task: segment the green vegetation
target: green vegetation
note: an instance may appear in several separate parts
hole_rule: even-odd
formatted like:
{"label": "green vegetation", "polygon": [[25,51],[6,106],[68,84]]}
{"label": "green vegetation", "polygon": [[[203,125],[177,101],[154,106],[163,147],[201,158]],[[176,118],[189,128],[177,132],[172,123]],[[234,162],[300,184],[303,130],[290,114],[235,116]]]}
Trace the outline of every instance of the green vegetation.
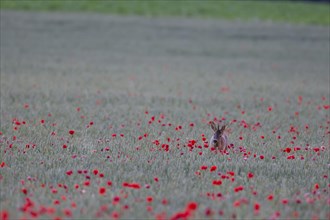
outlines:
{"label": "green vegetation", "polygon": [[98,0],[55,0],[51,1],[31,0],[1,0],[1,9],[25,10],[38,11],[53,11],[76,12],[93,12],[108,13],[124,15],[162,16],[196,17],[207,18],[213,18],[231,20],[263,20],[277,22],[284,22],[308,24],[330,25],[330,8],[328,4],[316,3],[289,2],[253,1],[187,1],[183,0],[171,1],[136,1],[138,0],[126,1]]}
{"label": "green vegetation", "polygon": [[[24,77],[14,75],[5,75],[1,83],[2,104],[1,113],[0,157],[1,171],[1,208],[13,219],[28,218],[51,219],[70,218],[105,219],[118,216],[122,219],[157,219],[157,215],[165,215],[169,219],[187,211],[192,219],[220,218],[229,219],[235,216],[239,219],[270,219],[273,215],[286,219],[326,219],[329,213],[327,202],[329,197],[329,154],[328,103],[325,90],[309,87],[308,94],[299,92],[299,83],[280,86],[278,81],[262,82],[260,86],[248,87],[252,84],[243,76],[230,83],[230,91],[225,93],[209,91],[217,91],[221,82],[231,81],[229,77],[214,80],[203,77],[204,87],[198,83],[201,79],[190,74],[192,82],[182,89],[187,92],[191,87],[196,89],[189,95],[179,96],[180,88],[175,85],[174,77],[167,78],[165,86],[160,81],[152,82],[152,75],[145,74],[133,82],[146,92],[154,82],[159,87],[151,92],[155,94],[169,87],[173,92],[157,96],[139,95],[140,90],[132,90],[132,94],[126,94],[121,90],[113,90],[114,85],[125,89],[130,82],[117,79],[114,75],[95,75],[91,78],[80,74],[58,77],[51,75],[44,77],[31,74]],[[205,147],[204,142],[208,140],[213,131],[207,126],[207,121],[224,117],[229,125],[229,140],[234,146],[227,155]],[[195,211],[186,209],[188,203],[198,205]],[[41,212],[44,206],[53,211]]]}
{"label": "green vegetation", "polygon": [[[330,161],[329,146],[330,124],[328,27],[292,27],[263,24],[223,24],[207,27],[214,21],[188,22],[175,19],[169,21],[92,15],[13,13],[1,13],[0,113],[0,219],[115,219],[307,219],[329,219],[329,173]],[[230,146],[226,153],[210,147],[207,142],[213,133],[208,124],[211,120],[226,124]]]}

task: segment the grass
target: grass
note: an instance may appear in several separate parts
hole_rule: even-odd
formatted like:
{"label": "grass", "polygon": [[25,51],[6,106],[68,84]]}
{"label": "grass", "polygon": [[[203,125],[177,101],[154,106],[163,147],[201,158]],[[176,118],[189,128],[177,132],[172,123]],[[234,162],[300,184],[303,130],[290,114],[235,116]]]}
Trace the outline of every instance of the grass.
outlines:
{"label": "grass", "polygon": [[[318,35],[307,35],[309,27],[283,39],[289,32],[279,34],[268,40],[220,38],[226,46],[220,56],[204,56],[174,55],[151,50],[171,47],[199,53],[217,44],[217,39],[195,36],[204,30],[190,24],[187,30],[180,22],[177,27],[172,24],[161,23],[162,35],[152,35],[159,32],[159,23],[150,23],[150,19],[119,21],[108,19],[69,15],[41,15],[13,13],[1,18],[1,37],[0,123],[0,219],[181,219],[244,219],[329,219],[329,124],[329,68],[327,32],[318,27]],[[226,153],[207,146],[207,142],[213,133],[207,124],[212,120],[228,124],[229,141],[232,145]],[[129,34],[140,29],[148,34],[140,36]],[[108,35],[102,35],[100,30],[113,27]],[[185,38],[183,43],[177,39],[194,34],[195,38]],[[313,67],[304,72],[305,63]],[[205,47],[190,47],[204,42]],[[233,56],[230,51],[238,52],[241,56]],[[277,33],[284,31],[275,25]],[[250,31],[237,33],[257,34]],[[300,34],[307,37],[299,41]]]}
{"label": "grass", "polygon": [[[262,87],[247,88],[253,84],[242,76],[232,81],[228,75],[223,77],[234,90],[210,94],[208,90],[217,91],[220,80],[209,81],[207,90],[196,83],[191,85],[196,91],[184,96],[168,94],[149,96],[134,90],[128,94],[121,90],[112,90],[112,85],[128,88],[114,77],[109,81],[107,75],[94,75],[92,80],[79,74],[80,81],[74,76],[60,76],[50,75],[43,77],[31,74],[19,77],[4,74],[1,81],[1,154],[1,205],[2,215],[9,215],[10,219],[38,217],[42,219],[69,218],[115,218],[125,219],[168,218],[186,214],[194,218],[261,218],[326,219],[329,215],[328,203],[329,193],[329,101],[325,90],[306,86],[305,93],[301,93],[298,86],[290,81],[290,86],[258,80]],[[224,154],[203,145],[213,133],[206,123],[215,118],[229,124],[229,137],[233,147]],[[135,79],[134,83],[141,89],[151,83],[145,74],[141,79]],[[174,81],[168,81],[167,86],[175,94],[188,87],[178,89]],[[138,189],[127,187],[124,183],[137,183]],[[221,180],[220,185],[214,185],[213,180]],[[197,205],[196,211],[185,207]],[[159,81],[155,83],[160,86],[157,91],[164,89]],[[210,172],[211,166],[216,166],[216,171]],[[242,186],[242,191],[236,191]]]}
{"label": "grass", "polygon": [[107,13],[123,15],[160,16],[194,17],[232,20],[257,20],[287,23],[313,24],[322,25],[330,25],[330,9],[329,4],[298,2],[276,1],[235,1],[231,0],[225,1],[187,1],[183,0],[173,1],[138,1],[134,0],[130,1],[78,0],[56,0],[52,1],[30,0],[1,0],[0,9],[24,10],[33,11],[53,11],[76,12],[90,12]]}

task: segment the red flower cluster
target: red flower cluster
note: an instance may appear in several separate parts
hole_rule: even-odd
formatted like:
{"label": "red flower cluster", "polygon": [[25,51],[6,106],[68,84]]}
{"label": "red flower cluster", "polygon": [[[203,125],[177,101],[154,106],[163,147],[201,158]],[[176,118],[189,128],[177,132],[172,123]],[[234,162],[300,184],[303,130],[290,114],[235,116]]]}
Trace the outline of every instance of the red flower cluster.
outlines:
{"label": "red flower cluster", "polygon": [[136,183],[129,183],[125,182],[121,185],[124,187],[135,189],[140,189],[141,188],[140,184]]}

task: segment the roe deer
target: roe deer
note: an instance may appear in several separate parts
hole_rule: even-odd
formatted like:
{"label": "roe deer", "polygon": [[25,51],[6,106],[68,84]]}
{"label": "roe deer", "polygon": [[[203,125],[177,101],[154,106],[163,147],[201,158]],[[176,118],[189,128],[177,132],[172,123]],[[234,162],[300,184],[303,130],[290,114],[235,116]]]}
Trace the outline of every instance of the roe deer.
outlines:
{"label": "roe deer", "polygon": [[227,150],[228,142],[228,137],[226,133],[225,132],[226,125],[223,125],[220,130],[219,125],[215,124],[212,120],[210,123],[210,126],[214,132],[213,136],[210,138],[209,145],[212,147],[217,148],[220,150]]}

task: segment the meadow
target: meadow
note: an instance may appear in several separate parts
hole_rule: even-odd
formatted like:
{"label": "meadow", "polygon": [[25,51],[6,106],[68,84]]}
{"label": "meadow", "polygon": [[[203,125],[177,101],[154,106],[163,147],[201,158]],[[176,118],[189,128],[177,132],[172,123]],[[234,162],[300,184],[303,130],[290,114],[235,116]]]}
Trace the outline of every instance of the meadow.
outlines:
{"label": "meadow", "polygon": [[[188,95],[172,78],[166,87],[157,81],[138,79],[127,79],[127,84],[133,83],[146,90],[153,82],[161,86],[155,90],[155,95],[142,94],[136,90],[122,92],[106,88],[119,83],[125,88],[129,86],[118,80],[110,79],[105,74],[89,80],[87,76],[82,76],[82,81],[69,77],[46,76],[13,78],[2,76],[1,85],[1,197],[2,219],[90,219],[94,218],[109,219],[184,219],[188,218],[205,219],[257,219],[261,218],[276,219],[325,219],[329,217],[329,101],[326,88],[312,88],[305,84],[297,85],[264,83],[249,87],[255,83],[242,77],[224,76],[228,82],[221,85],[209,79],[202,78],[205,84],[192,83],[188,88],[196,88]],[[220,152],[209,147],[207,142],[212,132],[208,125],[209,120],[228,124],[230,147],[227,152]]]}
{"label": "meadow", "polygon": [[[79,14],[11,12],[1,11],[1,66],[0,191],[1,219],[252,219],[330,219],[329,149],[330,123],[328,29],[323,27],[278,25],[266,23],[219,22],[171,18],[149,19],[145,18]],[[209,126],[210,121],[226,124],[230,143],[227,151],[222,152],[209,146],[208,140],[213,133]]]}
{"label": "meadow", "polygon": [[[195,219],[289,219],[329,219],[329,100],[327,94],[317,90],[304,95],[298,87],[289,88],[281,94],[269,96],[269,92],[260,93],[259,89],[279,93],[285,86],[264,85],[252,89],[244,88],[239,79],[220,87],[211,82],[207,85],[217,91],[208,98],[204,98],[209,93],[201,88],[190,96],[180,95],[180,89],[172,88],[177,95],[165,95],[117,94],[92,83],[84,84],[92,91],[80,93],[79,83],[70,78],[58,90],[49,84],[58,83],[59,78],[48,77],[51,81],[33,78],[33,83],[28,79],[3,82],[8,78],[2,76],[1,93],[1,201],[2,219]],[[208,146],[207,142],[212,132],[208,125],[209,120],[228,124],[230,144],[228,152],[220,152]],[[139,85],[147,86],[148,82],[139,81]],[[106,76],[92,80],[102,81]],[[71,80],[78,85],[68,85]]]}

